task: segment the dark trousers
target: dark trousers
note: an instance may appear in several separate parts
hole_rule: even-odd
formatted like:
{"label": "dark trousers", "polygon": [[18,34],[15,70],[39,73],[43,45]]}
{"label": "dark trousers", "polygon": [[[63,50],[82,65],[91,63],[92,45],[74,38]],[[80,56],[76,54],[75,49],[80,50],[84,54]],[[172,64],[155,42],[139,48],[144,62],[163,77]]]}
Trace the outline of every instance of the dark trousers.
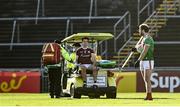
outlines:
{"label": "dark trousers", "polygon": [[61,84],[61,78],[62,74],[61,69],[60,67],[56,68],[50,68],[48,69],[49,83],[49,88],[50,96],[55,96],[53,95],[57,96],[61,96],[60,95],[62,91]]}

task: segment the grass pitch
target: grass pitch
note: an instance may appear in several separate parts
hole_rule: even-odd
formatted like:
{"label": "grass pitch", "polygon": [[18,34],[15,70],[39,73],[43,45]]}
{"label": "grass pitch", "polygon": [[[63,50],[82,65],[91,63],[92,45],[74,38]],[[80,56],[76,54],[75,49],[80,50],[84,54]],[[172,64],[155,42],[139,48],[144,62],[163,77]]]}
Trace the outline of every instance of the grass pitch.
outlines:
{"label": "grass pitch", "polygon": [[169,106],[167,105],[174,106],[180,106],[180,93],[153,93],[154,100],[152,101],[145,101],[143,100],[145,95],[145,93],[118,93],[116,99],[106,99],[106,97],[102,95],[100,99],[90,99],[86,96],[82,96],[82,98],[80,99],[74,99],[67,97],[56,99],[51,99],[47,93],[43,94],[39,94],[21,93],[0,93],[0,106],[122,106],[120,105],[127,106],[150,106],[163,106],[161,105]]}

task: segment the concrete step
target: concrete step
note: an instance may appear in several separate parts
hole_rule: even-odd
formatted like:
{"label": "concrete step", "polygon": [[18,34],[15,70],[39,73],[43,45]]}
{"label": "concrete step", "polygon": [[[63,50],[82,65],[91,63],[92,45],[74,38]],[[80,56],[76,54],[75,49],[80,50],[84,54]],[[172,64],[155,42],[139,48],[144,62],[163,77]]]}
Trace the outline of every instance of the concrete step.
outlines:
{"label": "concrete step", "polygon": [[179,6],[177,4],[173,5],[175,4],[168,4],[164,3],[159,5],[161,6],[159,7],[167,7],[165,6],[170,7],[174,7]]}
{"label": "concrete step", "polygon": [[[163,7],[162,8],[158,8],[155,10],[160,11],[166,11],[167,9]],[[169,8],[168,10],[172,11],[176,11],[178,9],[176,8]]]}
{"label": "concrete step", "polygon": [[[152,23],[151,25],[150,23],[150,28],[154,26],[154,27],[154,28],[158,28],[159,29],[163,27],[162,25],[158,25],[155,24],[157,23]],[[156,26],[155,26],[153,25],[157,25]]]}
{"label": "concrete step", "polygon": [[161,22],[165,22],[169,19],[161,18],[157,18],[159,19],[155,18],[152,18],[147,21],[147,22],[156,21]]}
{"label": "concrete step", "polygon": [[158,32],[160,30],[156,29],[152,29],[151,32]]}
{"label": "concrete step", "polygon": [[[163,26],[166,25],[166,22],[157,22],[158,27],[159,26]],[[150,22],[145,23],[149,25],[155,25]]]}
{"label": "concrete step", "polygon": [[126,47],[131,48],[136,46],[134,45],[129,45],[131,44],[127,45]]}
{"label": "concrete step", "polygon": [[140,38],[140,36],[136,37],[133,37],[134,40],[138,41]]}
{"label": "concrete step", "polygon": [[176,12],[175,11],[171,12],[173,11],[168,11],[166,14],[164,11],[160,11],[156,13],[159,15],[166,15],[164,14],[169,15],[175,15]]}
{"label": "concrete step", "polygon": [[137,32],[135,32],[134,31],[133,36],[139,36],[139,33]]}
{"label": "concrete step", "polygon": [[176,1],[172,0],[163,0],[163,4],[167,3],[168,4],[172,4]]}

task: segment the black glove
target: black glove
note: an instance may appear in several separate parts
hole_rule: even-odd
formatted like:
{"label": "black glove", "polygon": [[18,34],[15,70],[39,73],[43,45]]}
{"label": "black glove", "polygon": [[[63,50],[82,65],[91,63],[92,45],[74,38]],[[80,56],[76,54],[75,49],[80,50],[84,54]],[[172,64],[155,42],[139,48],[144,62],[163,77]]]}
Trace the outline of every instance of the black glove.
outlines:
{"label": "black glove", "polygon": [[131,51],[133,52],[137,52],[137,49],[136,48],[132,48]]}
{"label": "black glove", "polygon": [[137,60],[134,65],[135,68],[139,67],[140,62],[141,61]]}

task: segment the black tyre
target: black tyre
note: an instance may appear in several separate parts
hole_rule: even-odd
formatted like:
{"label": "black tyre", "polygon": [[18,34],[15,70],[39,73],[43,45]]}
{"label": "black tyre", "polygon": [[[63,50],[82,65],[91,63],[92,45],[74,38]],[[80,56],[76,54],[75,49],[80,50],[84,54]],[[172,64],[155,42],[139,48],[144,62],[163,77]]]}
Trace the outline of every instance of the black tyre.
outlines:
{"label": "black tyre", "polygon": [[81,98],[81,94],[78,93],[77,90],[74,85],[71,85],[70,92],[71,98]]}
{"label": "black tyre", "polygon": [[89,95],[89,98],[92,99],[96,98],[99,99],[100,97],[100,95]]}

